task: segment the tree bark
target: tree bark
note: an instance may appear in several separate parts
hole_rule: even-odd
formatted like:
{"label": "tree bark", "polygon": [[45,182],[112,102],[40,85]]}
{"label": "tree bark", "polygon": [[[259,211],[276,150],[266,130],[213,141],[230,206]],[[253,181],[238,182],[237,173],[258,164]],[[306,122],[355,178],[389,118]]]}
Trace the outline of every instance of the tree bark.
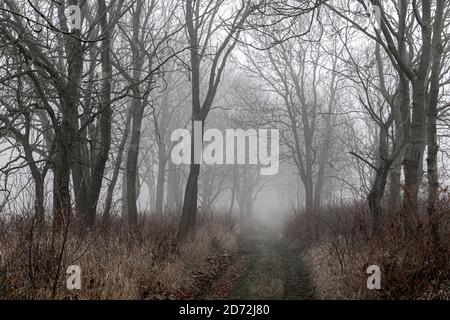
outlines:
{"label": "tree bark", "polygon": [[[201,28],[198,27],[198,21],[202,19],[212,19],[208,23],[214,24],[214,20],[219,9],[222,3],[220,2],[213,4],[215,7],[205,10],[209,13],[201,12],[201,2],[196,2],[192,0],[187,0],[185,7],[186,26],[190,48],[191,83],[192,105],[192,137],[195,136],[194,121],[202,121],[202,128],[204,128],[204,124],[212,105],[228,58],[237,43],[242,27],[253,7],[247,2],[241,4],[243,5],[235,16],[227,34],[224,39],[217,47],[216,53],[212,55],[212,61],[209,71],[209,80],[205,97],[202,104],[201,101],[200,87],[200,74],[201,58],[207,48],[205,45],[202,49],[198,33]],[[187,237],[194,228],[197,208],[198,194],[198,179],[200,171],[200,165],[194,163],[194,143],[195,139],[191,139],[191,164],[184,198],[182,214],[177,237],[179,241]],[[211,36],[211,27],[205,37],[208,38]],[[210,14],[211,10],[215,13]],[[200,136],[203,137],[203,131]]]}
{"label": "tree bark", "polygon": [[411,79],[413,96],[412,117],[410,139],[410,145],[407,151],[405,159],[405,192],[403,204],[405,211],[417,217],[419,208],[418,201],[418,195],[422,177],[423,153],[425,142],[425,115],[427,92],[427,78],[430,64],[431,46],[431,5],[430,1],[422,1],[422,8],[421,36],[422,40],[420,61],[414,78]]}
{"label": "tree bark", "polygon": [[178,232],[178,238],[182,239],[187,237],[195,224],[197,208],[198,190],[198,179],[200,171],[200,164],[191,164],[185,192],[182,214]]}
{"label": "tree bark", "polygon": [[55,133],[55,140],[56,150],[53,168],[54,175],[53,180],[53,228],[55,234],[61,231],[65,220],[71,215],[71,208],[69,184],[70,174],[71,137],[69,133],[70,131],[68,121],[64,119],[61,128],[56,128]]}
{"label": "tree bark", "polygon": [[[126,177],[126,191],[127,219],[130,229],[136,230],[138,214],[136,201],[138,196],[137,190],[138,172],[138,162],[142,123],[145,106],[144,102],[141,99],[141,93],[140,86],[135,84],[133,87],[133,94],[131,106],[132,111],[132,121],[131,138],[127,154]],[[138,82],[141,77],[141,72],[143,63],[141,54],[139,50],[138,44],[140,40],[139,31],[140,30],[141,14],[143,10],[143,1],[137,1],[135,11],[133,17],[133,31],[131,48],[132,48],[133,73],[132,80]]]}
{"label": "tree bark", "polygon": [[159,147],[160,149],[159,153],[158,172],[157,182],[156,199],[156,214],[163,214],[164,198],[165,174],[167,162],[165,152],[165,146],[161,144]]}
{"label": "tree bark", "polygon": [[[394,149],[396,150],[403,147],[403,145],[407,143],[406,139],[409,135],[410,112],[409,101],[409,85],[408,81],[404,76],[400,76],[399,83],[396,92],[396,98],[394,102],[394,109],[393,107],[395,129],[394,136]],[[391,214],[395,212],[401,207],[401,169],[404,156],[404,152],[401,152],[396,159],[394,159],[390,169],[389,178],[390,183],[389,187],[388,204],[388,210]]]}
{"label": "tree bark", "polygon": [[426,93],[425,82],[422,80],[417,80],[413,85],[413,112],[411,130],[411,142],[405,156],[405,192],[403,204],[405,211],[417,217],[419,208],[418,203],[418,197],[421,180],[421,174],[423,162],[423,152],[425,141],[425,111]]}
{"label": "tree bark", "polygon": [[137,188],[138,162],[140,138],[141,134],[141,129],[144,107],[141,101],[136,98],[133,98],[132,109],[132,122],[131,139],[128,152],[127,161],[126,187],[127,192],[126,196],[127,208],[128,224],[131,229],[136,229],[137,225],[137,219],[138,215],[136,202],[138,197]]}
{"label": "tree bark", "polygon": [[444,1],[437,1],[433,27],[432,50],[433,50],[432,59],[430,83],[430,90],[428,100],[427,126],[428,132],[427,136],[428,148],[427,164],[428,184],[428,205],[427,210],[430,226],[433,241],[437,244],[440,240],[439,231],[439,223],[437,215],[436,217],[437,206],[439,199],[439,180],[437,159],[439,147],[437,137],[437,127],[438,105],[440,85],[441,64],[443,51],[442,37]]}
{"label": "tree bark", "polygon": [[103,225],[106,231],[109,229],[111,220],[111,209],[114,190],[116,184],[118,179],[121,165],[123,161],[123,157],[125,146],[129,133],[131,122],[131,113],[129,109],[127,112],[123,134],[117,153],[117,157],[114,165],[113,174],[110,182],[108,186],[106,198],[105,203],[105,207],[103,215]]}
{"label": "tree bark", "polygon": [[367,199],[371,213],[373,218],[373,222],[372,229],[374,234],[378,234],[380,232],[382,225],[382,209],[381,200],[383,196],[385,187],[387,180],[389,170],[389,166],[383,164],[382,166],[378,167],[373,184],[369,193]]}
{"label": "tree bark", "polygon": [[86,227],[93,227],[96,217],[98,201],[100,194],[106,163],[108,159],[111,142],[111,123],[112,119],[111,96],[111,90],[112,68],[110,48],[111,44],[110,33],[110,28],[107,17],[107,8],[105,0],[98,0],[98,15],[100,18],[103,40],[101,48],[102,88],[101,87],[99,108],[100,114],[100,119],[98,119],[100,128],[100,139],[98,147],[91,152],[95,154],[93,158],[92,171],[90,178],[87,198],[88,200],[88,210],[84,219]]}
{"label": "tree bark", "polygon": [[[65,36],[63,38],[68,65],[67,78],[67,82],[62,84],[56,84],[61,103],[62,117],[61,127],[55,130],[56,150],[57,148],[54,170],[54,203],[55,229],[60,231],[64,219],[68,222],[71,212],[70,193],[69,185],[70,177],[70,171],[75,159],[73,157],[74,145],[78,140],[78,106],[80,98],[80,86],[83,68],[83,50],[81,41],[77,39],[81,34],[80,30],[74,30],[75,37]],[[65,29],[67,29],[64,9],[61,5],[58,12],[59,18]],[[72,5],[78,3],[78,1],[72,1]]]}

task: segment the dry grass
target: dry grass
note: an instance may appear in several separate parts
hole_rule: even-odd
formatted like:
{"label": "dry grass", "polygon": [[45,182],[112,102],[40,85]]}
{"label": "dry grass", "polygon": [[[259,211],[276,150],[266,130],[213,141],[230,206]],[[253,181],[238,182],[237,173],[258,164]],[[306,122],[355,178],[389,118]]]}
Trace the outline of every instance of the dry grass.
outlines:
{"label": "dry grass", "polygon": [[[209,257],[220,252],[232,252],[236,250],[236,234],[230,230],[229,222],[218,216],[199,216],[197,231],[190,241],[175,246],[175,239],[178,216],[160,218],[156,217],[141,217],[139,234],[127,232],[120,220],[114,221],[110,232],[106,233],[95,230],[82,237],[78,236],[73,228],[69,228],[65,245],[62,251],[63,236],[53,237],[49,227],[39,233],[33,225],[32,219],[25,217],[17,217],[2,225],[0,232],[0,250],[2,257],[0,268],[0,298],[9,299],[151,299],[177,298],[178,292],[189,289],[193,284],[193,275],[207,267]],[[82,290],[67,290],[66,285],[67,278],[66,269],[70,265],[80,265],[82,277]]]}
{"label": "dry grass", "polygon": [[[450,199],[446,197],[440,203],[437,219],[440,223],[440,242],[437,246],[432,240],[428,220],[424,212],[420,213],[413,230],[404,233],[403,223],[405,212],[399,212],[386,217],[382,234],[376,237],[370,235],[370,215],[364,207],[358,204],[352,205],[331,207],[321,213],[321,220],[308,217],[309,227],[318,230],[319,239],[314,232],[310,232],[311,238],[306,238],[304,229],[307,224],[303,219],[308,219],[303,215],[292,216],[287,224],[286,234],[305,247],[304,255],[313,280],[317,298],[326,299],[450,299],[450,293],[450,226]],[[369,265],[378,265],[381,270],[381,290],[367,290],[367,277],[366,270]]]}

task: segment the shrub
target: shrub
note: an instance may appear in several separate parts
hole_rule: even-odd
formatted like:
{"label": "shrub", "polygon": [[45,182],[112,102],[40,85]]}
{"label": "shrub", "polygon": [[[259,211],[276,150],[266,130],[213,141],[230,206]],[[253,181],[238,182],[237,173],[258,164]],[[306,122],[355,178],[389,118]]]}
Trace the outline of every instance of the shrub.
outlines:
{"label": "shrub", "polygon": [[[176,244],[176,231],[179,219],[177,215],[165,216],[139,216],[139,231],[131,233],[125,228],[125,224],[119,217],[112,220],[110,232],[106,232],[99,226],[81,236],[76,229],[77,222],[74,218],[66,234],[54,236],[50,226],[37,228],[30,215],[23,215],[4,221],[0,236],[0,250],[2,257],[0,268],[0,298],[10,299],[151,299],[172,298],[181,290],[189,289],[193,284],[193,275],[206,266],[208,262],[208,257],[222,251],[232,251],[236,249],[235,240],[236,234],[229,228],[229,222],[219,216],[200,214],[196,234],[185,243]],[[66,285],[66,268],[70,265],[79,265],[81,269],[82,285],[81,290],[67,290]]]}
{"label": "shrub", "polygon": [[[320,212],[320,217],[303,214],[290,215],[286,223],[285,234],[304,248],[304,258],[311,273],[317,297],[327,299],[450,299],[450,276],[448,272],[450,265],[450,230],[449,226],[450,216],[450,197],[444,197],[439,205],[435,219],[439,220],[440,230],[440,241],[437,245],[432,239],[428,220],[424,207],[418,214],[414,229],[405,231],[404,216],[414,216],[410,213],[402,211],[388,214],[385,218],[382,232],[376,236],[369,233],[371,220],[368,209],[359,203],[331,206]],[[368,276],[366,270],[369,265],[378,265],[381,270],[381,290],[368,290],[366,285]],[[314,232],[304,230],[308,227],[318,231],[318,238]]]}

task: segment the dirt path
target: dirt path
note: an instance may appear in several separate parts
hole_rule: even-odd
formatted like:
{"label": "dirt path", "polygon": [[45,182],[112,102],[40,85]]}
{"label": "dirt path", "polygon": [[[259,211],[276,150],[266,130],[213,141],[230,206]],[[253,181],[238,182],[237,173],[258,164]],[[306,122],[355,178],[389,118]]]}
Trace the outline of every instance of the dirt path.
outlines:
{"label": "dirt path", "polygon": [[247,236],[243,240],[245,253],[248,257],[248,266],[243,274],[239,278],[229,297],[231,299],[313,299],[313,291],[311,287],[309,277],[298,250],[286,240],[280,237],[279,233],[273,231],[261,226],[253,229],[247,232]]}

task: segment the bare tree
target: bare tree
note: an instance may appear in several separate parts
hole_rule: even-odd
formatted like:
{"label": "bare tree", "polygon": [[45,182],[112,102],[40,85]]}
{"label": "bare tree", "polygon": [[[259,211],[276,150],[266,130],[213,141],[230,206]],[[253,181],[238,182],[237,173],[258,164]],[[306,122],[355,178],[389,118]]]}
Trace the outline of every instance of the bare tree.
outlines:
{"label": "bare tree", "polygon": [[[225,1],[221,0],[216,2],[204,2],[200,0],[187,0],[185,7],[185,16],[188,41],[190,48],[190,58],[192,102],[192,137],[197,136],[194,127],[194,121],[200,121],[204,125],[209,112],[212,106],[227,60],[236,44],[246,20],[254,8],[250,1],[241,1],[240,7],[227,19],[219,18],[219,11],[224,7]],[[191,139],[191,165],[184,196],[183,209],[178,234],[178,239],[183,239],[187,237],[194,227],[197,208],[198,194],[198,180],[200,172],[200,164],[195,163],[194,154],[194,139]],[[201,89],[201,67],[208,68],[209,77],[206,91],[202,96]],[[222,41],[213,37],[222,29],[228,33]],[[204,56],[211,57],[210,65],[202,62]],[[211,46],[217,43],[217,50],[211,50]]]}
{"label": "bare tree", "polygon": [[118,27],[130,46],[131,54],[131,60],[128,66],[122,65],[120,59],[116,56],[115,63],[120,72],[129,83],[128,87],[132,94],[130,106],[131,114],[131,126],[130,139],[126,155],[126,173],[125,177],[126,195],[126,212],[129,226],[134,230],[137,226],[138,208],[137,210],[138,162],[142,124],[146,109],[152,102],[151,92],[157,86],[155,77],[160,73],[160,69],[169,59],[177,54],[170,46],[170,39],[181,29],[174,26],[174,19],[177,8],[176,4],[164,6],[156,0],[148,2],[138,0],[133,3],[131,19],[131,28],[124,25]]}

